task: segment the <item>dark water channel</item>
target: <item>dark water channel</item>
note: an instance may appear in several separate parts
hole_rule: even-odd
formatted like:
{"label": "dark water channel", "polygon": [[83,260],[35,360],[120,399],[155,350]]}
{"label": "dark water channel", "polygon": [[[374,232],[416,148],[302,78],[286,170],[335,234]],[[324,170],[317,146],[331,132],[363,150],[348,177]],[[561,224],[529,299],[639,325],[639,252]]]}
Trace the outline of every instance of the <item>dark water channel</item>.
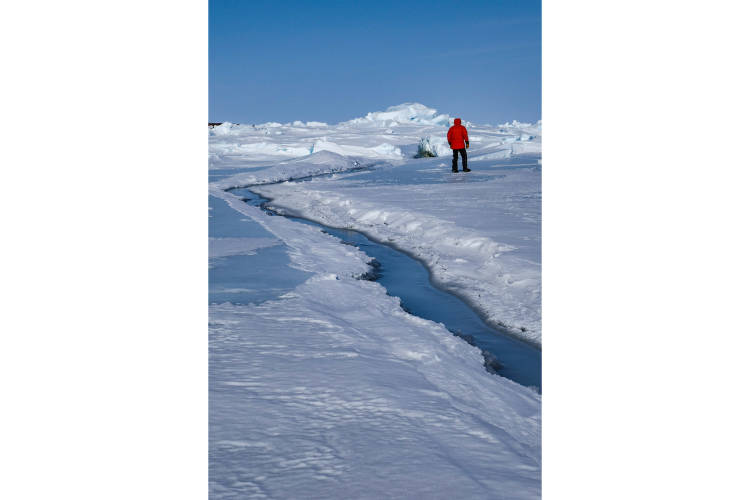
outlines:
{"label": "dark water channel", "polygon": [[[482,350],[487,370],[508,378],[522,385],[541,391],[541,350],[485,323],[479,315],[458,297],[436,287],[431,283],[429,272],[421,262],[405,253],[386,245],[373,241],[361,233],[352,230],[333,228],[298,217],[286,216],[302,223],[317,227],[349,244],[356,246],[376,260],[371,278],[386,288],[388,294],[399,298],[404,309],[411,314],[443,324],[451,331]],[[268,200],[244,188],[231,190],[232,193],[242,198],[248,203],[260,207],[270,215],[279,215],[265,205]]]}

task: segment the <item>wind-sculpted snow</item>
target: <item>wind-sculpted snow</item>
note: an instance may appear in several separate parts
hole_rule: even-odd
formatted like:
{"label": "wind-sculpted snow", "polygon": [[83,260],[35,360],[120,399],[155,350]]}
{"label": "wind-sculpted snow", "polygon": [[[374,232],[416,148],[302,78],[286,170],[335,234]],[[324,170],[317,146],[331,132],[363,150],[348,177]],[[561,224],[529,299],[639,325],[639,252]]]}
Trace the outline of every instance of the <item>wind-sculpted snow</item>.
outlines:
{"label": "wind-sculpted snow", "polygon": [[540,396],[530,390],[484,371],[480,351],[454,336],[441,325],[409,315],[376,283],[320,274],[277,301],[239,307],[227,304],[211,306],[210,351],[211,404],[210,457],[211,498],[487,498],[527,499],[540,497]]}

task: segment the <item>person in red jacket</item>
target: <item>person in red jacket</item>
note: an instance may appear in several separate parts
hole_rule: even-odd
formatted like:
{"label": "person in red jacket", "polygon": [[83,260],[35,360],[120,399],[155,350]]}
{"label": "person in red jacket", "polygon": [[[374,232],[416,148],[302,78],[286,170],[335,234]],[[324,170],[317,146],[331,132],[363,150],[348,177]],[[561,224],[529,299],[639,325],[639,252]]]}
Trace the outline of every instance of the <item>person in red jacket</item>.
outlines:
{"label": "person in red jacket", "polygon": [[462,164],[464,173],[472,171],[467,167],[467,155],[466,150],[469,146],[469,142],[467,130],[461,123],[461,118],[454,118],[454,125],[449,130],[447,134],[447,138],[453,153],[452,172],[458,172],[457,165],[458,155],[460,152],[462,159]]}

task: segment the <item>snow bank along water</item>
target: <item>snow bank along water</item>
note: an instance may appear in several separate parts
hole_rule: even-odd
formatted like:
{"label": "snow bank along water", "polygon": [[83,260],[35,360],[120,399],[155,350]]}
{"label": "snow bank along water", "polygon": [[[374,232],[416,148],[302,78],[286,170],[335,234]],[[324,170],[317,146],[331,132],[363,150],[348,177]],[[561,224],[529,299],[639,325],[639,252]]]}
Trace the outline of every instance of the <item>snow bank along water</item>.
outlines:
{"label": "snow bank along water", "polygon": [[[500,179],[488,178],[486,182],[457,185],[446,182],[429,185],[385,186],[376,182],[367,182],[385,174],[381,172],[358,176],[360,180],[323,179],[308,183],[290,182],[254,187],[255,192],[274,200],[273,206],[333,227],[356,229],[379,241],[388,242],[421,260],[429,267],[437,284],[467,300],[491,322],[537,345],[541,343],[540,299],[541,285],[539,254],[539,186],[527,178],[537,175],[527,170],[509,171]],[[487,212],[493,214],[489,221]]]}
{"label": "snow bank along water", "polygon": [[[405,311],[423,318],[445,325],[451,332],[481,349],[487,370],[536,390],[541,390],[541,352],[530,345],[507,337],[489,327],[468,307],[454,296],[433,287],[428,272],[419,261],[386,245],[380,244],[355,231],[327,227],[311,221],[291,217],[295,220],[318,227],[339,238],[347,244],[355,245],[375,260],[369,263],[376,266],[374,273],[367,273],[386,288],[388,294],[397,297]],[[231,193],[273,215],[273,211],[267,208],[267,200],[247,189],[233,189]]]}

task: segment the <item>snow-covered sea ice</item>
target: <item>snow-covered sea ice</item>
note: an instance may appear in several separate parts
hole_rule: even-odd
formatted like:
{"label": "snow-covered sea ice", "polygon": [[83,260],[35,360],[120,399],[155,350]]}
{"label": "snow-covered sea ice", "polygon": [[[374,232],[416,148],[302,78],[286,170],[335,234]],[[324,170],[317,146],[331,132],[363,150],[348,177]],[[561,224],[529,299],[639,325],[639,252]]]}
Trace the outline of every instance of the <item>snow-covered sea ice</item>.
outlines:
{"label": "snow-covered sea ice", "polygon": [[468,157],[473,172],[455,183],[448,174],[450,160],[435,146],[436,157],[413,159],[421,139],[439,145],[451,118],[419,104],[405,104],[335,125],[320,123],[225,125],[210,130],[210,192],[214,208],[210,224],[253,227],[260,234],[226,235],[211,244],[214,258],[253,258],[273,249],[299,279],[268,299],[210,304],[210,477],[212,498],[317,498],[328,497],[383,498],[407,495],[416,498],[538,498],[540,494],[540,394],[484,370],[482,353],[437,323],[411,315],[379,283],[357,279],[369,270],[370,255],[310,226],[282,217],[270,216],[227,190],[245,185],[271,199],[273,207],[336,227],[350,227],[409,252],[426,264],[437,284],[463,297],[491,322],[506,324],[512,333],[540,346],[540,164],[541,124],[466,125],[473,143]]}

